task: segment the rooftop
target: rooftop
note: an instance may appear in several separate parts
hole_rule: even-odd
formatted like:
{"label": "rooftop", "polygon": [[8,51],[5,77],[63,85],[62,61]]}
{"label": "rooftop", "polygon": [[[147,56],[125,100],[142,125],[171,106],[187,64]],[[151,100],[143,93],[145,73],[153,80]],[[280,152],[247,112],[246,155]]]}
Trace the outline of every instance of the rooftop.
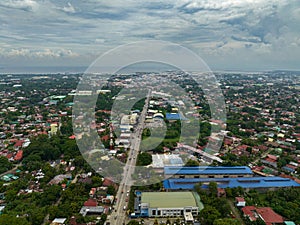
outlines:
{"label": "rooftop", "polygon": [[197,204],[194,196],[192,192],[144,192],[142,193],[141,202],[144,203],[148,203],[150,208],[180,208],[188,206],[193,207],[197,207]]}
{"label": "rooftop", "polygon": [[84,217],[85,216],[89,213],[94,214],[100,214],[104,212],[104,208],[101,206],[91,207],[83,206],[80,211],[80,215],[81,213]]}
{"label": "rooftop", "polygon": [[168,167],[165,167],[164,172],[167,175],[178,174],[187,174],[185,175],[192,174],[198,174],[196,175],[205,174],[250,174],[254,174],[253,173],[249,167],[245,166],[235,166],[231,167],[219,166],[213,167],[215,166],[208,166],[188,167],[181,167],[172,166]]}
{"label": "rooftop", "polygon": [[216,182],[219,188],[230,188],[242,186],[240,187],[245,188],[262,188],[285,187],[300,187],[300,184],[288,178],[276,177],[245,177],[243,178],[201,178],[169,179],[164,181],[164,187],[167,189],[175,189],[192,190],[196,184],[201,183],[203,188],[208,188],[209,182]]}
{"label": "rooftop", "polygon": [[285,221],[284,224],[287,225],[297,225],[292,221]]}
{"label": "rooftop", "polygon": [[169,120],[184,120],[185,119],[181,114],[177,113],[166,113],[166,119]]}
{"label": "rooftop", "polygon": [[62,224],[68,219],[64,218],[56,218],[51,222],[54,223]]}
{"label": "rooftop", "polygon": [[256,210],[257,212],[262,218],[266,224],[281,223],[285,222],[284,221],[282,216],[276,213],[272,210],[273,209],[268,207],[265,207],[261,208],[257,208]]}

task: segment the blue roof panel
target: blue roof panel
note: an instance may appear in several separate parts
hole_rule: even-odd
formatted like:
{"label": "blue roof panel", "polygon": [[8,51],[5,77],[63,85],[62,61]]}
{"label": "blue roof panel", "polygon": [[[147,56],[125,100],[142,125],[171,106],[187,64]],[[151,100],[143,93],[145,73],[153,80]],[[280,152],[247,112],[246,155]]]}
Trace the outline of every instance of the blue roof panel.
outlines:
{"label": "blue roof panel", "polygon": [[166,119],[169,120],[180,120],[181,118],[180,114],[178,113],[166,113]]}
{"label": "blue roof panel", "polygon": [[183,167],[169,166],[164,168],[164,171],[165,175],[183,174],[184,175],[197,175],[206,174],[210,175],[221,174],[219,175],[226,174],[253,174],[252,170],[248,167],[244,166],[237,166],[231,167],[219,166],[213,167],[215,166],[208,166],[188,167]]}
{"label": "blue roof panel", "polygon": [[216,182],[219,188],[232,188],[236,187],[249,188],[261,188],[284,187],[300,187],[300,184],[288,178],[276,177],[246,177],[242,178],[202,178],[180,179],[170,179],[163,182],[165,189],[183,189],[190,190],[194,188],[195,184],[202,183],[202,188],[208,188],[209,182]]}

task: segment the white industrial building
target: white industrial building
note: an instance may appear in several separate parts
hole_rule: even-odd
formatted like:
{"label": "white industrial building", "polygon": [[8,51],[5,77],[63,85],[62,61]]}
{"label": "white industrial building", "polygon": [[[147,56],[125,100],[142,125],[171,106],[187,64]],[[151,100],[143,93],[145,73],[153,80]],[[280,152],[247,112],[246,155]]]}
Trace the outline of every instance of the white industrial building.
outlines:
{"label": "white industrial building", "polygon": [[203,206],[201,202],[198,194],[193,192],[142,192],[141,197],[140,210],[141,216],[148,217],[182,217],[186,218],[186,221],[193,221],[193,217],[198,215],[199,211],[201,210]]}

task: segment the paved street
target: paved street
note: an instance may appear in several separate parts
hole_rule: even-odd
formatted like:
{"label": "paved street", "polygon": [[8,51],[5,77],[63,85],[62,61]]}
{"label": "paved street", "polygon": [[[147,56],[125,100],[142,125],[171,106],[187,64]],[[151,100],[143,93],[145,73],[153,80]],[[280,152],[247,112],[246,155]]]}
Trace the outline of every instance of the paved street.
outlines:
{"label": "paved street", "polygon": [[128,216],[126,213],[128,206],[128,201],[126,201],[126,198],[129,199],[130,189],[133,184],[132,176],[135,170],[135,167],[141,141],[142,135],[143,130],[145,125],[145,116],[146,118],[151,92],[149,89],[148,95],[146,99],[144,107],[140,115],[138,123],[132,135],[131,141],[131,145],[130,149],[128,153],[128,159],[126,164],[124,168],[123,177],[116,196],[118,200],[116,204],[108,222],[112,225],[119,225],[126,224],[128,220]]}
{"label": "paved street", "polygon": [[23,166],[22,165],[22,163],[20,163],[16,165],[11,169],[1,174],[0,173],[1,178],[3,176],[11,173],[15,173],[15,172],[18,168],[19,167]]}

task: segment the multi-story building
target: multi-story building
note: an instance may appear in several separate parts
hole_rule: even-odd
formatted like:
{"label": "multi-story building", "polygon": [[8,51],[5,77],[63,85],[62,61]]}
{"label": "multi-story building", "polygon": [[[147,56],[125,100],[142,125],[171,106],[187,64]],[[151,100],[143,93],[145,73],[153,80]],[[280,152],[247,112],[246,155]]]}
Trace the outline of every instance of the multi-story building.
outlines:
{"label": "multi-story building", "polygon": [[203,207],[199,197],[197,193],[191,192],[142,192],[139,205],[140,216],[147,217],[172,217],[183,216],[190,219],[198,215],[199,212]]}

